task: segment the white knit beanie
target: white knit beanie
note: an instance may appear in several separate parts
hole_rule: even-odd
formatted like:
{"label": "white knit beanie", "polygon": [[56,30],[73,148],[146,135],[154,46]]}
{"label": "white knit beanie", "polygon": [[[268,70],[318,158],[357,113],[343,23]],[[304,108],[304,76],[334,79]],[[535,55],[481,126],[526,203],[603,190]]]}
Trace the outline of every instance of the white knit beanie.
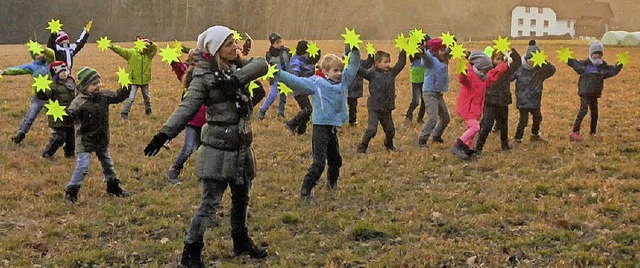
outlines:
{"label": "white knit beanie", "polygon": [[201,51],[206,52],[213,55],[217,52],[220,47],[232,32],[228,27],[216,25],[209,28],[200,34],[197,39],[197,48]]}

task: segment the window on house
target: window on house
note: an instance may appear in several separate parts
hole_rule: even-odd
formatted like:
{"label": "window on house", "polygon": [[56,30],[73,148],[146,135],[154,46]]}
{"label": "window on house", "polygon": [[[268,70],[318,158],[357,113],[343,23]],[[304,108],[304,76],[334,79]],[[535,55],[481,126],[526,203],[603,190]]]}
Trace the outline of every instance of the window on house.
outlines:
{"label": "window on house", "polygon": [[525,7],[525,13],[530,13],[531,12],[530,7]]}
{"label": "window on house", "polygon": [[530,22],[530,26],[532,27],[536,27],[536,20],[535,19],[531,19]]}
{"label": "window on house", "polygon": [[548,20],[544,20],[543,25],[544,28],[548,28],[549,26],[549,21]]}
{"label": "window on house", "polygon": [[542,14],[543,12],[543,8],[539,7],[538,10],[538,14]]}
{"label": "window on house", "polygon": [[518,26],[523,26],[524,23],[522,18],[518,19]]}
{"label": "window on house", "polygon": [[536,36],[536,32],[534,31],[530,31],[530,36]]}
{"label": "window on house", "polygon": [[517,32],[517,36],[520,37],[524,36],[523,35],[523,30],[522,32],[521,30]]}
{"label": "window on house", "polygon": [[550,34],[547,32],[543,32],[543,36],[547,36]]}

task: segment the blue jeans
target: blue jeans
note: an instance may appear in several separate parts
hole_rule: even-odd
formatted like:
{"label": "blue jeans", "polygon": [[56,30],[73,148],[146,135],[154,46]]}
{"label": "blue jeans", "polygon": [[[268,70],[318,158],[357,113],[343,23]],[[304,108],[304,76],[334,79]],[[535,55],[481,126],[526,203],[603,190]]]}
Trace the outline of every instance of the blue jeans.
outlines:
{"label": "blue jeans", "polygon": [[26,133],[24,134],[28,133],[33,123],[40,112],[44,106],[46,102],[43,100],[38,99],[36,96],[32,96],[30,103],[29,109],[22,122],[19,129],[19,132]]}
{"label": "blue jeans", "polygon": [[285,111],[286,101],[286,96],[283,94],[279,94],[278,85],[278,80],[274,79],[273,82],[270,87],[270,91],[267,97],[260,108],[260,111],[265,112],[266,112],[273,103],[278,95],[279,95],[278,115],[284,115]]}
{"label": "blue jeans", "polygon": [[182,149],[178,155],[175,159],[173,164],[173,168],[178,170],[182,169],[184,164],[188,159],[193,152],[197,150],[201,143],[201,133],[202,127],[197,127],[188,125],[185,129],[185,138],[184,143]]}
{"label": "blue jeans", "polygon": [[145,111],[150,111],[151,109],[150,96],[149,84],[142,85],[138,85],[132,84],[131,87],[130,93],[128,99],[125,101],[121,114],[129,114],[130,111],[134,101],[138,88],[141,88],[141,90],[144,102],[145,107]]}
{"label": "blue jeans", "polygon": [[[84,179],[88,173],[91,160],[91,152],[82,152],[78,154],[76,167],[72,175],[71,180],[67,186],[81,186]],[[104,177],[104,182],[113,182],[118,183],[119,181],[115,172],[113,161],[110,155],[109,148],[103,150],[95,152],[102,166]]]}

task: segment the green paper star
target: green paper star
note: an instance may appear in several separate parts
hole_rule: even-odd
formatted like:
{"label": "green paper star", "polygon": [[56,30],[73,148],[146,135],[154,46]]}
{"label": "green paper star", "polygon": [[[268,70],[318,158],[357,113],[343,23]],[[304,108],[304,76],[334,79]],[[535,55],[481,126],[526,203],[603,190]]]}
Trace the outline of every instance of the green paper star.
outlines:
{"label": "green paper star", "polygon": [[456,69],[456,73],[463,74],[467,75],[467,60],[464,58],[457,62]]}
{"label": "green paper star", "polygon": [[146,47],[146,42],[141,39],[137,39],[134,43],[134,47],[138,52],[142,52]]}
{"label": "green paper star", "polygon": [[43,52],[44,50],[42,46],[38,43],[34,41],[30,40],[29,41],[27,44],[28,48],[29,46],[29,51],[34,54],[39,54]]}
{"label": "green paper star", "polygon": [[278,72],[279,71],[276,64],[272,64],[274,65],[270,65],[267,74],[266,74],[260,78],[266,81],[267,80],[270,78],[274,78],[274,74]]}
{"label": "green paper star", "polygon": [[165,46],[167,47],[163,49],[161,48],[160,56],[163,57],[161,61],[166,62],[170,64],[172,62],[179,62],[178,57],[180,56],[180,52],[175,48],[172,48],[168,45]]}
{"label": "green paper star", "polygon": [[45,92],[46,90],[50,90],[50,84],[53,83],[49,78],[49,75],[37,75],[39,76],[32,78],[34,79],[34,83],[31,86],[36,88],[36,91],[40,91]]}
{"label": "green paper star", "polygon": [[568,48],[560,48],[562,49],[555,51],[557,52],[557,56],[560,62],[567,63],[568,63],[568,60],[573,58],[572,54],[575,53]]}
{"label": "green paper star", "polygon": [[249,85],[248,89],[250,93],[250,96],[253,97],[254,95],[254,90],[258,88],[259,88],[259,83],[258,85],[259,81],[257,80],[253,80],[253,81],[249,83]]}
{"label": "green paper star", "polygon": [[373,44],[369,42],[370,43],[367,43],[365,48],[367,52],[368,55],[374,56],[376,51],[376,50],[373,45]]}
{"label": "green paper star", "polygon": [[350,57],[350,54],[348,54],[344,56],[342,61],[344,66],[344,69],[346,69],[348,65]]}
{"label": "green paper star", "polygon": [[309,42],[308,46],[307,51],[308,52],[310,57],[314,57],[319,55],[320,48],[319,48],[315,42]]}
{"label": "green paper star", "polygon": [[538,66],[541,67],[545,64],[547,64],[546,59],[549,57],[542,51],[537,51],[532,53],[532,57],[531,59],[533,62],[534,67]]}
{"label": "green paper star", "polygon": [[242,40],[242,36],[240,34],[237,30],[232,30],[233,38],[234,40],[238,41]]}
{"label": "green paper star", "polygon": [[52,101],[50,98],[48,104],[44,105],[47,110],[46,115],[48,116],[52,116],[55,122],[56,121],[62,121],[63,117],[68,115],[65,110],[66,106],[61,106],[58,101],[59,100]]}
{"label": "green paper star", "polygon": [[183,48],[182,44],[180,44],[182,43],[176,40],[174,40],[172,44],[172,46],[177,50],[175,51],[181,52]]}
{"label": "green paper star", "polygon": [[398,38],[394,39],[395,44],[394,46],[399,49],[402,50],[407,50],[407,46],[409,39],[405,37],[403,33],[401,33],[396,37]]}
{"label": "green paper star", "polygon": [[51,33],[57,33],[60,31],[61,31],[63,24],[58,20],[52,19],[49,23],[48,21],[48,26],[46,29],[51,31]]}
{"label": "green paper star", "polygon": [[344,39],[344,44],[348,44],[351,49],[358,47],[360,43],[364,43],[360,39],[360,35],[355,33],[355,29],[351,30],[347,28],[345,28],[346,33],[341,35]]}
{"label": "green paper star", "polygon": [[454,38],[455,36],[450,34],[450,32],[446,32],[448,33],[442,33],[441,38],[443,40],[443,44],[447,46],[448,47],[452,46],[455,42]]}
{"label": "green paper star", "polygon": [[119,83],[121,87],[125,87],[131,84],[131,80],[130,79],[129,74],[124,68],[120,67],[118,67],[118,72],[116,73],[118,77],[118,83]]}
{"label": "green paper star", "polygon": [[462,44],[455,43],[451,48],[451,50],[450,54],[454,60],[457,59],[462,59],[465,55],[465,49]]}
{"label": "green paper star", "polygon": [[287,96],[292,93],[293,93],[293,90],[285,84],[282,82],[278,82],[278,87],[280,95],[281,94],[285,94],[283,95]]}
{"label": "green paper star", "polygon": [[629,64],[630,60],[630,56],[628,50],[627,52],[621,53],[616,55],[616,63],[624,66],[628,64]]}
{"label": "green paper star", "polygon": [[419,29],[415,28],[411,31],[410,32],[410,39],[412,42],[421,43],[422,41],[426,36],[422,29]]}
{"label": "green paper star", "polygon": [[496,44],[492,47],[494,48],[499,52],[500,52],[506,55],[509,50],[510,52],[511,48],[510,49],[511,42],[509,42],[507,37],[503,38],[500,35],[497,40],[493,40],[493,42]]}
{"label": "green paper star", "polygon": [[96,43],[97,43],[97,47],[103,52],[107,50],[108,50],[111,45],[111,40],[109,40],[107,36],[103,36],[105,37],[101,37]]}

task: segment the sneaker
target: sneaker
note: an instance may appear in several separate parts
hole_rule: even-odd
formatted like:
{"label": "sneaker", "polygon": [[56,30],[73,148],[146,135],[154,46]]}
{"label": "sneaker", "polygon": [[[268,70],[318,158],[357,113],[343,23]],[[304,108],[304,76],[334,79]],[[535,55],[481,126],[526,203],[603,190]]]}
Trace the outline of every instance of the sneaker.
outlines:
{"label": "sneaker", "polygon": [[16,144],[18,144],[25,138],[26,134],[22,132],[18,132],[14,137],[11,137],[11,141],[15,143]]}
{"label": "sneaker", "polygon": [[285,114],[281,113],[278,113],[277,116],[279,118],[285,118]]}
{"label": "sneaker", "polygon": [[181,182],[178,178],[181,172],[181,169],[177,169],[172,166],[172,167],[169,168],[167,172],[167,178],[169,183],[174,184],[180,184]]}
{"label": "sneaker", "polygon": [[507,151],[512,149],[513,148],[508,142],[505,142],[501,143],[501,148],[503,151]]}
{"label": "sneaker", "polygon": [[573,142],[581,142],[582,140],[582,138],[578,132],[573,132],[569,134],[569,140]]}
{"label": "sneaker", "polygon": [[121,120],[126,121],[128,120],[128,113],[121,113]]}
{"label": "sneaker", "polygon": [[522,138],[514,138],[514,142],[518,143],[522,143]]}
{"label": "sneaker", "polygon": [[289,131],[292,135],[295,134],[296,134],[296,132],[288,123],[284,123],[284,125],[285,129]]}
{"label": "sneaker", "polygon": [[533,135],[530,137],[530,141],[533,142],[547,142],[547,140],[543,138],[540,134],[535,134],[537,135]]}
{"label": "sneaker", "polygon": [[359,144],[357,148],[357,153],[361,154],[365,154],[367,150],[367,146],[362,144]]}
{"label": "sneaker", "polygon": [[446,142],[440,137],[442,136],[434,136],[432,139],[434,143],[442,143]]}
{"label": "sneaker", "polygon": [[151,108],[147,108],[146,110],[145,108],[145,114],[147,115],[151,115],[152,113],[152,109]]}
{"label": "sneaker", "polygon": [[77,202],[78,198],[78,194],[80,187],[81,186],[74,185],[72,186],[67,186],[66,190],[65,191],[65,199],[73,203]]}
{"label": "sneaker", "polygon": [[257,118],[261,120],[263,120],[264,119],[266,115],[266,111],[260,110],[257,113]]}

